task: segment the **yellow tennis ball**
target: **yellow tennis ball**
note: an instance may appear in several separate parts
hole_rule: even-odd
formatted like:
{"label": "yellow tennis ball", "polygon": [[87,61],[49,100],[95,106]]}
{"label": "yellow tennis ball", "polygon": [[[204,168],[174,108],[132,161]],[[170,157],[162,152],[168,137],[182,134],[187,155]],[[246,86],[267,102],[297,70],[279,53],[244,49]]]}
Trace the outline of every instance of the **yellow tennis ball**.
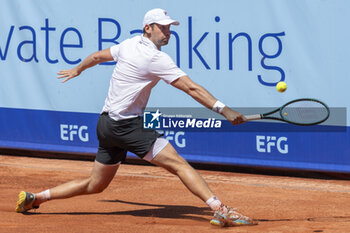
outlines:
{"label": "yellow tennis ball", "polygon": [[277,83],[276,88],[278,91],[282,93],[282,92],[286,91],[287,87],[287,84],[285,82],[281,81]]}

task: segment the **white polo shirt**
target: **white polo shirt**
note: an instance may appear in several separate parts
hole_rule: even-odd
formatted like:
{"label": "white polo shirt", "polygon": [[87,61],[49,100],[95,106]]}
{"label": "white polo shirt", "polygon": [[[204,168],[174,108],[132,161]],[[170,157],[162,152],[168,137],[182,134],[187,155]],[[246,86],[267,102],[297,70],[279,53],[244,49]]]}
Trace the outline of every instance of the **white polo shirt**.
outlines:
{"label": "white polo shirt", "polygon": [[162,79],[169,84],[178,78],[186,75],[173,61],[166,53],[159,51],[153,42],[142,36],[136,36],[110,48],[111,54],[117,63],[115,67],[110,82],[110,86],[102,112],[108,112],[111,118],[118,120],[141,116],[147,104],[152,88]]}

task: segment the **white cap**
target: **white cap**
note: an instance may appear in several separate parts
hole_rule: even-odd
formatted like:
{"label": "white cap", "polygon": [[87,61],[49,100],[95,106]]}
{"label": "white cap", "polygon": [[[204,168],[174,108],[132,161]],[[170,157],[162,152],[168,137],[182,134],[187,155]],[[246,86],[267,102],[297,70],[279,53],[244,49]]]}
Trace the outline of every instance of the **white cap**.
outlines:
{"label": "white cap", "polygon": [[143,26],[144,28],[146,24],[151,25],[149,24],[156,23],[162,25],[168,25],[170,24],[175,25],[179,25],[179,22],[170,18],[170,16],[168,16],[166,11],[162,9],[158,8],[148,11],[145,15],[143,21]]}

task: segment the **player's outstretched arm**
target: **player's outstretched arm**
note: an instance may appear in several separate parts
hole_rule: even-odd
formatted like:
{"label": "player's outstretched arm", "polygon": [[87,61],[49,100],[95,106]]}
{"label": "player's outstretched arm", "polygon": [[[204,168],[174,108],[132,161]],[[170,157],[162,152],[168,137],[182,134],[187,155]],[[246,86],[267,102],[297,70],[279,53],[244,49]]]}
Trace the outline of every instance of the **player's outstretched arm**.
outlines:
{"label": "player's outstretched arm", "polygon": [[60,79],[64,78],[65,79],[61,82],[65,82],[75,77],[80,75],[84,70],[88,68],[96,65],[100,63],[113,60],[113,58],[110,52],[110,48],[104,50],[98,51],[90,55],[86,58],[77,66],[71,69],[66,70],[62,70],[56,74],[60,75],[56,78]]}
{"label": "player's outstretched arm", "polygon": [[[171,85],[183,91],[189,95],[202,105],[210,109],[214,109],[214,106],[217,101],[217,99],[210,94],[206,89],[194,82],[187,76],[183,76],[172,82]],[[229,107],[225,106],[220,113],[228,120],[233,124],[240,124],[246,122],[246,118],[240,113],[229,108]]]}

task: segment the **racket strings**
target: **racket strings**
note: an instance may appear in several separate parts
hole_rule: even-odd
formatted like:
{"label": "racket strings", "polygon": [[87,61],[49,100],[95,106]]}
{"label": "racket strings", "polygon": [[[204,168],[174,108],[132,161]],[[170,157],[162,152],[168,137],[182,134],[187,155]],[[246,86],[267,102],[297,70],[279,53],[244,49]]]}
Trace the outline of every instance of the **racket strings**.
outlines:
{"label": "racket strings", "polygon": [[318,102],[307,100],[303,101],[300,101],[294,102],[285,106],[282,110],[281,113],[283,118],[288,121],[300,124],[312,124],[318,122],[320,122],[328,118],[329,112],[329,110],[322,104]]}

